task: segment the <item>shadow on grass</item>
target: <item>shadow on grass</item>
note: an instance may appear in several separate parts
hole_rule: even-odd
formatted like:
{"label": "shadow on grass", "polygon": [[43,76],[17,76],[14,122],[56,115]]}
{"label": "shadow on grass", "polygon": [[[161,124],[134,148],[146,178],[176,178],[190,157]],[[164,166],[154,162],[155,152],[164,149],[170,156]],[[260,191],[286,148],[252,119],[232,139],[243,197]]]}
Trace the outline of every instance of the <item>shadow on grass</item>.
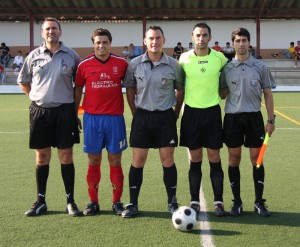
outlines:
{"label": "shadow on grass", "polygon": [[[132,218],[132,219],[139,218],[154,218],[171,219],[171,214],[168,212],[164,212],[146,211],[139,211],[138,215],[137,216]],[[39,215],[33,216],[31,217],[41,217],[46,216],[61,215],[65,215],[67,214],[66,211],[61,210],[63,211],[48,210],[48,211],[43,213]],[[100,208],[100,212],[99,212],[93,216],[84,216],[81,212],[81,216],[86,217],[95,217],[99,216],[110,215],[114,216],[116,214],[111,210],[101,210]],[[28,215],[27,217],[29,217]]]}
{"label": "shadow on grass", "polygon": [[211,236],[215,235],[224,236],[228,236],[241,235],[241,233],[236,231],[220,230],[198,230],[195,234],[207,235],[211,235]]}
{"label": "shadow on grass", "polygon": [[33,216],[26,216],[25,214],[25,217],[30,218],[37,217],[41,217],[55,215],[66,214],[66,211],[49,211],[49,210],[46,212],[44,212],[40,214]]}
{"label": "shadow on grass", "polygon": [[[210,223],[211,222],[221,222],[225,223],[242,224],[247,224],[268,225],[288,226],[291,227],[300,227],[300,213],[295,213],[275,212],[271,212],[271,216],[269,217],[262,217],[251,211],[244,211],[242,215],[241,216],[233,217],[234,216],[217,217],[211,212],[208,213]],[[207,221],[207,219],[203,218],[201,218],[201,220]]]}

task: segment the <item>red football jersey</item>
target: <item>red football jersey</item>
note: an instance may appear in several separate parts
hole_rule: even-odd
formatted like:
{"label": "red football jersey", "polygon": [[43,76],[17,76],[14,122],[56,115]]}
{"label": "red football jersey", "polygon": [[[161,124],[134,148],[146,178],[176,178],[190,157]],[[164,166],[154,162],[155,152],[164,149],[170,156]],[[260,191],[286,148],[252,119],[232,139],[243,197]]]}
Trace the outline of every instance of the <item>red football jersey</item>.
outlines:
{"label": "red football jersey", "polygon": [[300,55],[300,49],[298,46],[296,47],[295,48],[296,57],[297,55],[299,59]]}
{"label": "red football jersey", "polygon": [[121,115],[124,111],[124,103],[121,85],[122,79],[124,78],[128,64],[126,60],[110,53],[110,57],[104,62],[98,59],[93,55],[84,59],[78,66],[75,82],[76,86],[85,86],[85,93],[82,106],[85,112],[92,114],[100,114]]}

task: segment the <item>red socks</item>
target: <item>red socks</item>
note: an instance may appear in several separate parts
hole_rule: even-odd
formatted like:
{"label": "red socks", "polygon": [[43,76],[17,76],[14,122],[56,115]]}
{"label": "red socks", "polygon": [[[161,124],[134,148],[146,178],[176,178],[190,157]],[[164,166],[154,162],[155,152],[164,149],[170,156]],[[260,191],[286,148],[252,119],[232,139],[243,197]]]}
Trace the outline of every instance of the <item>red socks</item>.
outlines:
{"label": "red socks", "polygon": [[113,189],[113,197],[112,201],[113,203],[117,202],[121,202],[121,198],[123,190],[124,177],[122,169],[122,168],[121,164],[120,166],[110,166],[110,179]]}
{"label": "red socks", "polygon": [[[99,203],[98,194],[98,187],[100,182],[101,176],[101,174],[100,165],[94,165],[96,166],[88,165],[88,169],[86,179],[88,186],[88,192],[90,199],[91,202]],[[123,190],[124,177],[123,173],[122,168],[121,166],[110,166],[110,179],[113,189],[113,196],[112,201],[113,203],[117,202],[121,202],[121,198]]]}
{"label": "red socks", "polygon": [[101,177],[100,164],[99,165],[91,166],[93,165],[88,165],[88,169],[86,179],[88,186],[88,193],[90,197],[90,201],[98,204],[99,203],[98,198],[98,188]]}

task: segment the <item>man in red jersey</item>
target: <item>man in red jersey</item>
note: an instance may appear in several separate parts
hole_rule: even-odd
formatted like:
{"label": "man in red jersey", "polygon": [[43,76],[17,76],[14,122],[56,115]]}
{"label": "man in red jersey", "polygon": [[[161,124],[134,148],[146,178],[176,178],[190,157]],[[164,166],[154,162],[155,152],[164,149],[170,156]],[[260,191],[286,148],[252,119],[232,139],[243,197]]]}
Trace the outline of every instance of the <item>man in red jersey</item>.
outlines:
{"label": "man in red jersey", "polygon": [[88,169],[86,178],[88,186],[88,190],[90,201],[83,213],[84,215],[89,216],[93,215],[99,212],[98,187],[101,177],[101,172],[100,168],[102,157],[102,149],[106,147],[108,154],[108,161],[110,165],[110,178],[113,188],[112,209],[115,214],[120,215],[123,210],[123,205],[121,199],[123,188],[123,182],[124,178],[121,163],[122,151],[127,148],[127,143],[125,123],[123,115],[124,109],[124,104],[121,85],[121,82],[125,74],[128,65],[125,59],[111,54],[111,47],[112,37],[110,32],[106,29],[98,28],[93,33],[91,38],[94,46],[94,54],[82,60],[78,67],[75,84],[76,84],[75,93],[75,105],[78,110],[82,95],[83,87],[85,87],[85,93],[83,101],[83,108],[85,112],[83,117],[84,129],[84,151],[88,156]]}
{"label": "man in red jersey", "polygon": [[297,68],[297,62],[300,58],[300,41],[297,41],[297,46],[295,48],[295,52],[294,61],[295,63],[294,67]]}

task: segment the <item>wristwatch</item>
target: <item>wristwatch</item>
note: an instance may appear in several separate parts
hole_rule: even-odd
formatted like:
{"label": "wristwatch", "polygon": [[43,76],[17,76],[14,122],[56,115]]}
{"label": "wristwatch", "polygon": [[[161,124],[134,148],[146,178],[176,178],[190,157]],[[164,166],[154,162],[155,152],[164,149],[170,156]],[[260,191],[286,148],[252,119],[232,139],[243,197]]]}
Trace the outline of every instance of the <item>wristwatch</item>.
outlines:
{"label": "wristwatch", "polygon": [[274,114],[273,119],[269,120],[266,121],[270,124],[275,124],[275,120],[276,114],[275,116]]}

